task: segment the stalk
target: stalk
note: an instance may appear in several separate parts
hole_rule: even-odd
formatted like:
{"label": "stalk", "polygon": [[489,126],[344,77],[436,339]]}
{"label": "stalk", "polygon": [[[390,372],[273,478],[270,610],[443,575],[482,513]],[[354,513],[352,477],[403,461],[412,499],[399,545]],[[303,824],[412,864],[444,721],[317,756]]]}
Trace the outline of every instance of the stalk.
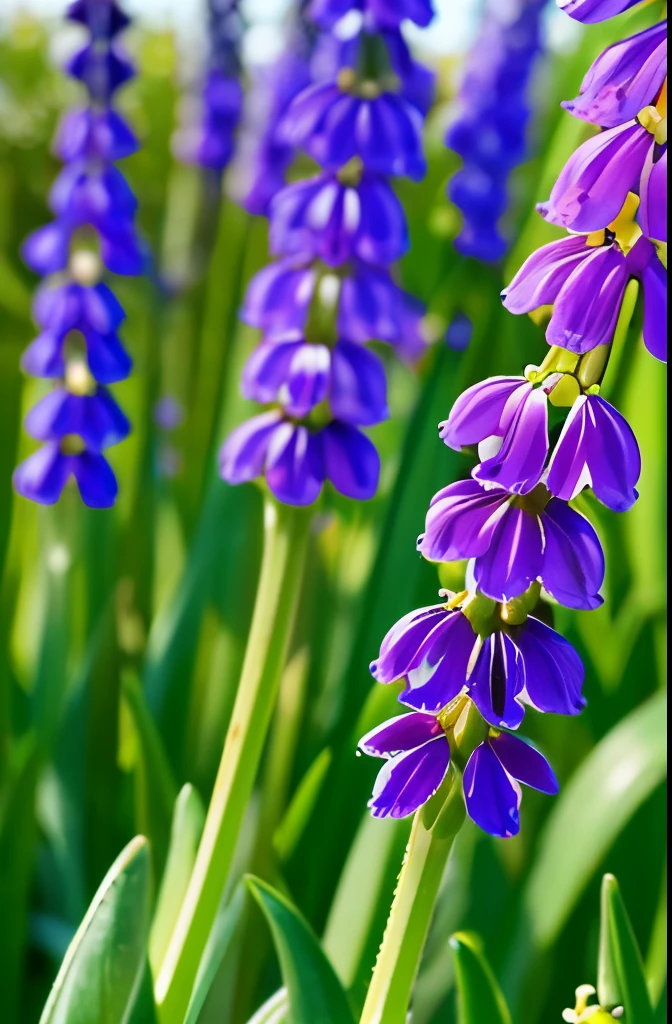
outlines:
{"label": "stalk", "polygon": [[433,914],[440,885],[450,852],[465,816],[460,773],[451,767],[448,778],[434,798],[416,814],[388,921],[359,1024],[405,1024],[416,976]]}
{"label": "stalk", "polygon": [[268,498],[265,507],[265,538],[263,559],[255,608],[239,686],[195,864],[180,912],[155,984],[155,993],[161,1024],[183,1024],[197,972],[227,880],[245,811],[249,802],[273,711],[280,678],[284,665],[302,577],[310,519],[310,511],[281,505]]}

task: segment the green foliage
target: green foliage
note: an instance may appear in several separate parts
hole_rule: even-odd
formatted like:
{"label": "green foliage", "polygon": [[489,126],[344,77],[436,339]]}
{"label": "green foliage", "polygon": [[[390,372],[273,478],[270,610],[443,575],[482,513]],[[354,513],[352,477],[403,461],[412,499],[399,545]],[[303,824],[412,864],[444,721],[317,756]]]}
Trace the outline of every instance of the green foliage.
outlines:
{"label": "green foliage", "polygon": [[492,971],[484,957],[477,940],[467,933],[457,933],[449,939],[456,967],[456,978],[459,1024],[481,1024],[486,1021],[490,1024],[511,1024],[511,1017],[506,1003]]}
{"label": "green foliage", "polygon": [[602,882],[600,944],[597,990],[600,1005],[606,1009],[612,1009],[619,1005],[624,1008],[626,1019],[634,1024],[653,1024],[654,1017],[648,991],[642,960],[630,921],[621,896],[617,881],[613,875],[605,875]]}

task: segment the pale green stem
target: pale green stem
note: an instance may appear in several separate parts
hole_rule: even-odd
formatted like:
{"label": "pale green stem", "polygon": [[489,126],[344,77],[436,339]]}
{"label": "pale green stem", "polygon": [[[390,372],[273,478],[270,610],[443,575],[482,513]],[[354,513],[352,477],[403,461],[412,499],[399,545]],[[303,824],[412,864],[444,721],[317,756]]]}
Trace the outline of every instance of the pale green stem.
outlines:
{"label": "pale green stem", "polygon": [[265,507],[265,539],[263,560],[252,624],[236,699],[196,861],[176,924],[155,984],[155,995],[161,1024],[183,1024],[197,971],[225,888],[245,811],[249,803],[275,704],[280,677],[283,670],[303,572],[306,544],[311,516],[308,510],[283,506],[269,500]]}
{"label": "pale green stem", "polygon": [[[446,783],[433,800],[416,814],[388,921],[359,1024],[405,1024],[417,973],[446,864],[456,836],[464,820],[464,810],[461,775],[451,767],[446,798]],[[436,815],[436,798],[441,800],[442,808]]]}

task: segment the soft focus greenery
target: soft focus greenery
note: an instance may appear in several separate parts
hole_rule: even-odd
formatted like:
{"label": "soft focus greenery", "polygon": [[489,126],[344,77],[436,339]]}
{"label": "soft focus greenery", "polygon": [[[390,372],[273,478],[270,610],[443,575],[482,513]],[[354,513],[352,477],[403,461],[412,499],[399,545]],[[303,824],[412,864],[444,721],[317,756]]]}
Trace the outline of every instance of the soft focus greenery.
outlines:
{"label": "soft focus greenery", "polygon": [[[240,672],[261,555],[261,493],[253,485],[232,490],[217,478],[216,451],[227,432],[252,410],[237,393],[240,368],[257,339],[236,317],[246,283],[267,258],[266,223],[250,217],[169,155],[178,89],[174,40],[135,29],[127,38],[142,71],[120,100],[144,140],[142,151],[123,165],[140,200],[140,220],[155,257],[155,280],[116,280],[113,285],[128,313],[123,335],[135,359],[133,378],[113,390],[134,423],[134,435],[110,454],[122,491],[115,511],[89,512],[70,491],[56,509],[37,508],[11,494],[12,467],[33,448],[19,422],[46,387],[21,375],[19,356],[35,334],[29,307],[35,282],[19,259],[21,239],[49,218],[45,198],[58,166],[48,150],[57,116],[78,92],[50,63],[46,28],[22,19],[0,41],[0,1016],[5,1024],[37,1022],[59,975],[43,1020],[86,1023],[152,1020],[150,969],[160,963],[193,859]],[[428,122],[429,175],[421,185],[398,185],[411,222],[412,248],[402,268],[406,286],[427,301],[437,325],[462,310],[474,321],[473,341],[462,355],[437,342],[414,375],[389,354],[391,421],[371,431],[384,459],[379,495],[364,506],[325,493],[313,531],[301,606],[267,750],[227,888],[189,1009],[188,1024],[243,1024],[266,1002],[255,1021],[282,1021],[289,996],[296,1024],[350,1021],[361,1011],[411,824],[371,820],[365,806],[379,764],[354,755],[358,736],[396,709],[394,689],[374,686],[367,669],[387,628],[407,610],[434,602],[440,581],[414,549],[428,502],[437,488],[469,472],[469,461],[439,443],[436,428],[463,387],[491,373],[515,373],[542,360],[547,346],[540,327],[502,311],[498,293],[525,256],[555,233],[533,210],[587,127],[559,111],[558,100],[575,95],[584,70],[605,42],[624,34],[624,18],[584,32],[577,51],[545,61],[536,86],[532,158],[514,177],[510,226],[515,243],[506,269],[459,259],[450,242],[460,222],[445,198],[444,184],[457,162],[441,143],[454,68],[442,67],[442,100]],[[633,326],[603,391],[630,418],[644,454],[639,503],[623,517],[583,501],[604,539],[608,566],[605,607],[591,614],[555,609],[555,622],[585,658],[588,707],[579,720],[526,715],[526,732],[550,757],[563,787],[557,799],[526,791],[519,838],[495,842],[467,823],[449,861],[415,992],[413,1024],[493,1024],[498,1017],[523,1024],[553,1024],[573,1002],[575,986],[607,977],[605,942],[633,1001],[645,995],[632,951],[639,945],[656,1022],[665,1020],[665,663],[665,370],[646,353]],[[168,394],[185,406],[185,423],[168,438],[153,425],[154,404]],[[632,927],[613,884],[602,896],[613,937],[600,941],[600,886],[605,870],[617,876]],[[177,454],[181,471],[172,479],[160,471]],[[63,968],[63,956],[98,891]],[[464,992],[475,985],[476,1011]]]}

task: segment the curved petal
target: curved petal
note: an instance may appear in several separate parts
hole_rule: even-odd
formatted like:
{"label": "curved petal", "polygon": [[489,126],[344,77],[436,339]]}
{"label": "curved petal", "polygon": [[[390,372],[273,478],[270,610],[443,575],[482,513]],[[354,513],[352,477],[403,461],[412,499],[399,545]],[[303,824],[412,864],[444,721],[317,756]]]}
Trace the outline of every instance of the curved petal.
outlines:
{"label": "curved petal", "polygon": [[477,585],[482,592],[496,601],[505,601],[521,594],[541,575],[544,564],[542,528],[538,516],[513,506],[508,506],[506,514],[499,520],[493,533],[487,551],[475,558],[474,577]]}
{"label": "curved petal", "polygon": [[336,420],[323,429],[320,435],[324,453],[325,475],[340,493],[357,500],[367,500],[373,497],[377,489],[380,470],[380,459],[377,451],[370,439],[354,427]]}
{"label": "curved petal", "polygon": [[77,482],[82,500],[90,508],[108,508],[113,506],[116,500],[118,489],[116,478],[109,464],[101,453],[87,451],[71,459],[72,470]]}
{"label": "curved petal", "polygon": [[589,24],[597,23],[614,17],[640,2],[640,0],[556,0],[558,7],[572,18],[581,22]]}
{"label": "curved petal", "polygon": [[462,393],[453,406],[447,420],[439,426],[440,436],[445,444],[457,451],[464,447],[477,444],[493,435],[501,436],[500,426],[507,401],[521,389],[527,387],[531,389],[525,378],[496,376],[477,383]]}
{"label": "curved petal", "polygon": [[550,766],[544,757],[532,745],[520,738],[506,733],[500,735],[489,740],[492,749],[508,774],[517,781],[549,795],[555,795],[559,790],[559,784]]}
{"label": "curved petal", "polygon": [[627,511],[637,499],[636,485],[641,471],[641,459],[635,435],[626,420],[617,410],[598,395],[580,396],[574,404],[567,418],[550,463],[547,485],[552,494],[567,501],[576,497],[584,486],[591,486],[598,500],[616,512]]}
{"label": "curved petal", "polygon": [[58,501],[71,471],[70,459],[61,454],[59,444],[51,442],[45,445],[18,466],[13,475],[13,484],[17,493],[30,500],[41,504],[52,505]]}
{"label": "curved petal", "polygon": [[577,353],[584,353],[599,345],[612,341],[628,277],[626,260],[617,245],[607,245],[594,248],[573,270],[558,293],[546,334],[547,342]]}
{"label": "curved petal", "polygon": [[510,284],[501,294],[505,308],[514,314],[529,313],[542,306],[554,303],[561,288],[575,269],[579,267],[592,251],[585,243],[584,237],[571,236],[546,244],[536,251],[527,259]]}
{"label": "curved petal", "polygon": [[646,346],[651,355],[663,362],[667,362],[667,272],[654,252],[641,272],[641,277],[644,294],[644,314],[643,337]]}
{"label": "curved petal", "polygon": [[540,482],[549,448],[548,427],[547,395],[543,387],[535,388],[529,385],[512,395],[505,408],[503,420],[506,425],[501,446],[495,455],[485,459],[473,471],[474,478],[485,483],[497,484],[513,494],[526,494]]}
{"label": "curved petal", "polygon": [[415,749],[443,734],[443,730],[435,716],[413,712],[394,717],[377,726],[360,739],[357,747],[368,755],[384,757]]}
{"label": "curved petal", "polygon": [[519,810],[521,799],[521,792],[519,787],[507,773],[487,740],[477,747],[472,754],[465,768],[463,780],[465,801],[468,814],[475,823],[486,832],[497,837],[506,838],[516,835],[520,828]]}
{"label": "curved petal", "polygon": [[244,303],[240,315],[244,322],[265,332],[283,333],[288,331],[301,329],[305,324],[316,281],[316,271],[304,262],[288,259],[267,265],[253,277],[246,291]]}
{"label": "curved petal", "polygon": [[651,151],[643,172],[640,187],[641,200],[638,214],[643,233],[647,238],[667,243],[667,147],[662,153],[654,163],[655,150]]}
{"label": "curved petal", "polygon": [[473,670],[468,680],[468,692],[486,722],[494,727],[517,728],[523,720],[524,709],[517,699],[524,689],[525,683],[525,663],[515,642],[505,633],[495,632],[485,639]]}
{"label": "curved petal", "polygon": [[384,367],[380,359],[371,351],[361,345],[340,340],[331,352],[331,370],[330,403],[333,414],[339,420],[354,425],[366,426],[381,422],[389,416],[387,401],[387,381]]}
{"label": "curved petal", "polygon": [[525,697],[532,706],[545,713],[573,715],[579,713],[586,703],[582,693],[584,670],[580,657],[570,643],[562,635],[530,615],[516,636],[516,643],[525,661]]}
{"label": "curved petal", "polygon": [[291,425],[284,423],[281,414],[275,410],[252,418],[234,430],[224,443],[219,453],[219,468],[221,477],[229,483],[234,485],[253,480],[263,474],[270,440],[277,431],[282,431],[285,436],[291,432]]}
{"label": "curved petal", "polygon": [[446,612],[446,618],[437,624],[419,647],[412,663],[406,673],[407,686],[398,699],[403,703],[419,711],[438,711],[445,706],[465,688],[469,663],[476,641],[476,637],[469,621],[461,612]]}
{"label": "curved petal", "polygon": [[382,642],[379,657],[370,664],[370,670],[374,678],[381,683],[392,683],[402,678],[416,664],[418,651],[424,641],[437,625],[443,624],[448,616],[454,614],[447,612],[443,603],[415,610],[402,617],[388,632]]}
{"label": "curved petal", "polygon": [[488,551],[498,524],[507,514],[510,495],[499,490],[487,490],[476,481],[468,480],[449,485],[434,496],[426,516],[425,533],[419,537],[417,547],[421,554],[430,561],[453,561],[482,555]]}
{"label": "curved petal", "polygon": [[591,232],[603,229],[616,219],[624,204],[628,193],[635,189],[648,153],[654,143],[653,136],[637,120],[618,127],[606,130],[583,143],[570,158],[557,179],[548,202],[536,208],[550,222],[576,232]]}
{"label": "curved petal", "polygon": [[314,344],[303,344],[295,351],[288,370],[286,381],[287,396],[281,396],[285,409],[291,416],[304,417],[327,397],[331,374],[331,353],[327,346]]}
{"label": "curved petal", "polygon": [[369,806],[374,817],[386,817],[401,818],[412,814],[438,790],[447,772],[450,759],[450,748],[444,734],[420,747],[388,760],[381,769],[376,780]]}
{"label": "curved petal", "polygon": [[278,500],[289,505],[303,506],[312,504],[319,495],[324,481],[325,475],[320,441],[316,435],[311,434],[305,426],[289,424],[283,424],[288,430],[277,431],[271,434],[268,446],[265,475],[269,488]]}
{"label": "curved petal", "polygon": [[594,609],[604,603],[598,592],[604,581],[605,563],[603,551],[596,532],[587,519],[558,498],[552,498],[542,514],[545,543],[543,562],[542,583],[545,588],[556,600],[570,608],[583,609]]}

